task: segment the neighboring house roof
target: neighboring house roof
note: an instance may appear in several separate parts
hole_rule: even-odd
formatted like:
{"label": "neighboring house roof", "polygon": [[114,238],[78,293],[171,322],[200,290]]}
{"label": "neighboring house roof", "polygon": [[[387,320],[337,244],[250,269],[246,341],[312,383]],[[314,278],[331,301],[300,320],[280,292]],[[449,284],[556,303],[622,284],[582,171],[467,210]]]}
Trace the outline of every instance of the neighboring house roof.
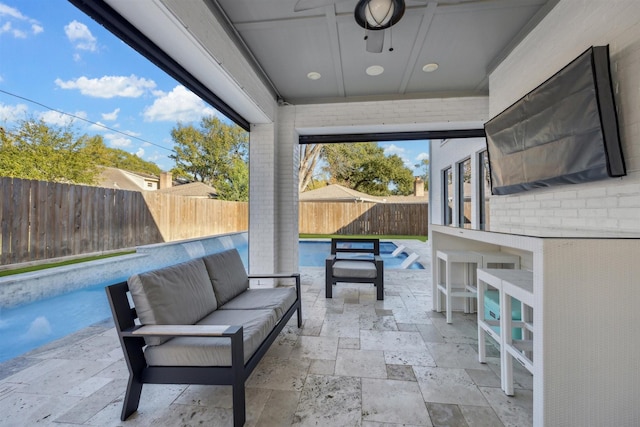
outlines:
{"label": "neighboring house roof", "polygon": [[383,198],[356,191],[337,184],[332,184],[330,185],[313,190],[303,192],[299,196],[299,202],[312,201],[316,202],[325,201],[358,202],[383,202]]}
{"label": "neighboring house roof", "polygon": [[135,191],[149,190],[150,188],[145,188],[144,183],[150,181],[158,182],[159,178],[152,175],[141,173],[135,173],[111,167],[103,167],[98,179],[97,186],[107,188]]}
{"label": "neighboring house roof", "polygon": [[417,197],[413,195],[405,196],[373,196],[347,188],[338,184],[331,184],[317,189],[304,192],[299,195],[299,201],[304,202],[319,202],[323,201],[356,202],[397,203],[428,203],[428,192],[423,196]]}
{"label": "neighboring house roof", "polygon": [[177,195],[186,197],[203,198],[217,198],[218,195],[216,189],[213,187],[201,182],[192,182],[190,183],[178,185],[163,189],[157,190],[158,193]]}

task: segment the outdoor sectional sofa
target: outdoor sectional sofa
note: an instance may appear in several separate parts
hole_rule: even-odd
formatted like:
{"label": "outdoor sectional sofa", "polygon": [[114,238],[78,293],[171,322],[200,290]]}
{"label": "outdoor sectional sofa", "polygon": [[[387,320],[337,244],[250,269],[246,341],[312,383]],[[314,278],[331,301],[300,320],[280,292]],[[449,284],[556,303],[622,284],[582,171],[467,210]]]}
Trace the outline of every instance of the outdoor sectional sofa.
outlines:
{"label": "outdoor sectional sofa", "polygon": [[[135,275],[127,281],[106,287],[117,330],[130,374],[121,415],[123,421],[137,410],[143,383],[225,385],[232,385],[234,426],[242,426],[245,421],[245,381],[296,310],[298,327],[302,324],[299,273],[248,276],[237,250],[233,249],[168,267]],[[295,285],[263,289],[249,289],[249,278],[295,279]]]}

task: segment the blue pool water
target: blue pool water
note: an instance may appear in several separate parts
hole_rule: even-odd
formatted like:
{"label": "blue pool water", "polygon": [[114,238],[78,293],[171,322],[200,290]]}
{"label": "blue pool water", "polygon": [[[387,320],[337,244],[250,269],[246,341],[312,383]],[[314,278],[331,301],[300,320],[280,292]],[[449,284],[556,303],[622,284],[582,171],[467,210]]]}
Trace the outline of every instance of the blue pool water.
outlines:
{"label": "blue pool water", "polygon": [[[52,341],[70,334],[90,325],[112,317],[103,284],[36,301],[12,308],[0,309],[0,362],[13,358]],[[300,241],[299,266],[308,267],[322,267],[326,258],[330,251],[330,242],[320,241]],[[390,255],[397,248],[392,242],[381,242],[380,247],[386,268],[397,268],[408,255],[404,253],[397,258]],[[245,265],[247,262],[247,245],[238,248]],[[409,268],[423,268],[420,264],[415,263]]]}
{"label": "blue pool water", "polygon": [[103,320],[111,316],[105,291],[103,286],[95,286],[48,298],[12,308],[0,308],[0,362],[17,356],[52,341],[70,334],[92,324]]}

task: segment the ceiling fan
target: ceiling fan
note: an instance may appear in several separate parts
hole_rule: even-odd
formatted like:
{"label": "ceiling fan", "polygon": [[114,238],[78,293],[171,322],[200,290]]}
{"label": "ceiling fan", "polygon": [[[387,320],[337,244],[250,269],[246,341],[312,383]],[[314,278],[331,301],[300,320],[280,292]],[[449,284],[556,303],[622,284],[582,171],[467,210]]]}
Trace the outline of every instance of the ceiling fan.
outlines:
{"label": "ceiling fan", "polygon": [[[388,29],[397,23],[403,16],[405,9],[405,0],[358,0],[354,12],[355,21],[365,30],[366,51],[373,53],[378,53],[382,52],[384,43],[384,30]],[[329,6],[335,4],[344,2],[349,0],[297,0],[294,10],[296,12]],[[457,4],[482,2],[488,0],[410,0],[410,1],[424,4],[431,3],[452,5]],[[389,47],[389,51],[393,51],[393,47]]]}

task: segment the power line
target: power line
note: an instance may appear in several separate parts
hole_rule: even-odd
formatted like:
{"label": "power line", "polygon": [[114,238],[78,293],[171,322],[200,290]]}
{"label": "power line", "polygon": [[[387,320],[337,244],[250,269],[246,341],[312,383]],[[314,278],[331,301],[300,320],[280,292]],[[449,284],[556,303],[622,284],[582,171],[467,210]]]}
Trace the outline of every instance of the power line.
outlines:
{"label": "power line", "polygon": [[37,105],[44,108],[58,113],[64,115],[77,119],[84,121],[93,125],[98,126],[107,130],[118,133],[127,137],[132,138],[168,151],[175,153],[175,151],[173,150],[147,140],[107,126],[70,113],[65,112],[48,106],[36,101],[13,93],[0,89],[0,92],[5,94]]}

